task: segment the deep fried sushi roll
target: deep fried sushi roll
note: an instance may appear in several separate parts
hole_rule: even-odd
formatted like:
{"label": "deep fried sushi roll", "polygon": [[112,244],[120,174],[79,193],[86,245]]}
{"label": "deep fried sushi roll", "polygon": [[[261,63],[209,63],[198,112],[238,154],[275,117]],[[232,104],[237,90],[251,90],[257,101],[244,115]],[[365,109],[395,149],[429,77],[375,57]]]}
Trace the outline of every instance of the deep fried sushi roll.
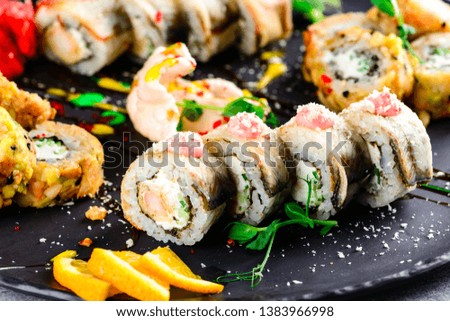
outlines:
{"label": "deep fried sushi roll", "polygon": [[177,0],[120,0],[122,5],[130,20],[132,26],[133,38],[133,43],[131,49],[131,53],[137,58],[141,60],[147,59],[158,46],[165,46],[170,43],[174,32],[177,28],[181,19],[180,7]]}
{"label": "deep fried sushi roll", "polygon": [[418,56],[422,59],[423,63],[417,65],[415,69],[415,85],[413,93],[413,102],[415,107],[420,111],[425,111],[430,113],[433,118],[437,118],[450,117],[450,32],[445,33],[434,33],[428,34],[419,38],[412,43],[413,48]]}
{"label": "deep fried sushi roll", "polygon": [[289,37],[293,31],[292,10],[292,4],[291,0],[277,0],[273,1],[261,0],[238,0],[240,15],[240,33],[239,48],[242,53],[249,55],[256,53],[259,49],[264,47],[271,42]]}
{"label": "deep fried sushi roll", "polygon": [[376,25],[370,21],[364,13],[360,12],[347,12],[349,13],[335,14],[327,17],[321,21],[310,25],[303,34],[304,43],[306,49],[303,64],[303,73],[304,77],[307,81],[311,81],[311,69],[315,60],[315,58],[323,49],[329,40],[335,38],[337,33],[353,27],[359,27],[370,30],[378,30]]}
{"label": "deep fried sushi roll", "polygon": [[288,190],[290,186],[290,179],[288,169],[286,168],[282,145],[275,131],[269,128],[259,117],[252,113],[240,113],[230,118],[227,124],[219,127],[205,136],[206,146],[209,153],[222,159],[226,165],[229,173],[230,183],[237,187],[235,196],[230,204],[230,212],[238,219],[249,224],[257,225],[276,210],[288,194]]}
{"label": "deep fried sushi roll", "polygon": [[[404,22],[408,25],[413,27],[416,31],[413,37],[418,37],[427,33],[440,32],[450,32],[450,5],[444,1],[440,0],[429,0],[425,1],[421,0],[397,0],[399,10],[403,17]],[[398,22],[396,18],[381,12],[378,8],[374,7],[367,12],[368,18],[375,24],[379,25],[381,30],[385,33],[397,33]]]}
{"label": "deep fried sushi roll", "polygon": [[0,106],[6,109],[10,114],[20,125],[26,129],[33,129],[37,124],[54,118],[56,111],[51,106],[49,102],[41,98],[36,94],[29,93],[19,89],[15,83],[5,78],[0,71]]}
{"label": "deep fried sushi roll", "polygon": [[226,170],[220,161],[209,159],[205,160],[203,153],[204,149],[202,138],[197,134],[185,132],[179,133],[167,140],[159,142],[133,162],[124,176],[121,187],[121,200],[125,218],[136,228],[144,231],[150,236],[159,241],[172,242],[177,244],[192,245],[201,240],[213,224],[224,212],[227,201],[232,194],[233,187],[226,180]]}
{"label": "deep fried sushi roll", "polygon": [[326,220],[346,206],[360,188],[363,181],[367,178],[370,167],[369,163],[365,156],[366,152],[364,143],[358,134],[353,134],[343,119],[322,105],[311,103],[299,107],[295,116],[285,124],[278,128],[278,134],[285,144],[294,161],[294,185],[291,191],[292,198],[304,206],[309,203],[312,212],[315,217]]}
{"label": "deep fried sushi roll", "polygon": [[401,99],[411,93],[414,81],[413,69],[411,59],[407,51],[403,48],[401,39],[392,34],[387,36],[375,31],[375,32],[357,27],[353,27],[336,33],[335,37],[328,40],[325,46],[315,56],[308,60],[307,68],[310,74],[311,80],[318,89],[318,97],[323,104],[334,111],[340,111],[348,107],[351,103],[361,100],[375,90],[382,90],[386,85]]}
{"label": "deep fried sushi roll", "polygon": [[86,0],[82,1],[72,0],[56,0],[54,1],[41,1],[37,8],[35,20],[41,35],[44,54],[51,60],[68,67],[74,72],[85,75],[92,75],[113,61],[120,55],[128,49],[131,44],[132,36],[130,23],[118,0]]}
{"label": "deep fried sushi roll", "polygon": [[102,146],[98,139],[82,128],[72,125],[48,121],[38,125],[36,129],[32,130],[29,134],[36,148],[37,165],[29,182],[27,193],[16,196],[15,200],[21,207],[33,207],[40,208],[57,204],[61,204],[70,200],[86,197],[94,197],[103,182],[103,171],[102,166],[104,158]]}
{"label": "deep fried sushi roll", "polygon": [[26,131],[14,121],[5,109],[0,108],[0,198],[0,208],[10,205],[14,196],[18,193],[22,193],[26,192],[26,185],[32,176],[34,168],[36,164],[36,156],[33,144]]}
{"label": "deep fried sushi roll", "polygon": [[189,1],[179,1],[188,26],[188,37],[187,44],[194,57],[199,61],[204,62],[208,61],[211,57],[229,47],[235,43],[238,35],[239,12],[235,0],[210,0],[206,1],[198,0],[193,0]]}
{"label": "deep fried sushi roll", "polygon": [[353,104],[341,114],[354,132],[362,136],[367,146],[373,170],[370,178],[365,185],[365,189],[360,198],[363,204],[367,204],[373,207],[380,207],[385,206],[416,188],[417,184],[431,180],[433,171],[432,164],[432,151],[429,137],[422,123],[414,112],[399,100],[385,88],[382,92],[375,91],[362,101]]}

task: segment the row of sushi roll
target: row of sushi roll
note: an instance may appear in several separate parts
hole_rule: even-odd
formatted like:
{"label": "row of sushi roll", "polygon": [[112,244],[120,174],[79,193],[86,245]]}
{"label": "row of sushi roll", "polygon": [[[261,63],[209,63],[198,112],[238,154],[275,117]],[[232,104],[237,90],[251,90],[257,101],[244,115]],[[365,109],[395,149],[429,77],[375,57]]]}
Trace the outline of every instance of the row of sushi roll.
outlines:
{"label": "row of sushi roll", "polygon": [[320,22],[310,25],[304,33],[305,47],[303,66],[303,76],[317,87],[319,100],[329,108],[335,111],[341,111],[369,94],[374,89],[381,90],[386,86],[402,100],[415,107],[426,123],[432,118],[436,119],[450,116],[450,89],[448,85],[450,74],[450,4],[440,0],[425,1],[415,0],[398,0],[398,9],[401,13],[406,24],[414,28],[415,32],[410,38],[415,55],[405,48],[398,34],[398,18],[391,17],[374,7],[367,12],[352,12],[332,15]]}
{"label": "row of sushi roll", "polygon": [[240,52],[249,55],[273,41],[288,37],[293,29],[291,0],[268,1],[264,0],[92,0],[79,1],[75,0],[40,0],[37,5],[35,20],[40,33],[43,51],[48,58],[68,67],[74,72],[86,75],[92,75],[124,53],[129,50],[138,61],[145,61],[156,48],[178,41],[186,42],[198,61],[206,62],[213,56],[232,46],[236,46]]}
{"label": "row of sushi roll", "polygon": [[0,73],[0,208],[8,206],[14,202],[22,207],[31,207],[40,208],[65,203],[72,200],[85,197],[94,197],[103,182],[103,147],[97,138],[78,126],[52,121],[55,114],[49,103],[38,96],[18,89],[15,83],[7,81]]}
{"label": "row of sushi roll", "polygon": [[123,178],[121,195],[124,217],[134,226],[160,241],[191,245],[201,240],[212,225],[224,214],[230,217],[256,226],[275,212],[290,197],[304,206],[310,204],[310,213],[316,218],[325,220],[336,214],[354,199],[372,207],[386,206],[416,188],[417,184],[432,180],[432,151],[429,137],[423,124],[415,113],[386,88],[382,91],[375,91],[338,115],[324,106],[313,103],[298,107],[297,114],[281,127],[272,129],[265,125],[262,119],[253,113],[244,112],[231,117],[228,122],[202,136],[191,132],[180,132],[157,143],[130,166]]}

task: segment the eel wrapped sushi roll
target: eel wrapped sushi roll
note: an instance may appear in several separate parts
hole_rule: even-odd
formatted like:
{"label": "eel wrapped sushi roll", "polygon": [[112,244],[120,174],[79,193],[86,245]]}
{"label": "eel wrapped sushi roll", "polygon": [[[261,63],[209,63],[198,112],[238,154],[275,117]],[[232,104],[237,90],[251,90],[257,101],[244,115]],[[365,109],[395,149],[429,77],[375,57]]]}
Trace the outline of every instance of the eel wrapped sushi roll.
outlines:
{"label": "eel wrapped sushi roll", "polygon": [[412,97],[414,105],[419,111],[425,111],[431,114],[432,118],[436,119],[439,118],[450,117],[450,32],[432,33],[423,36],[415,40],[412,44],[412,46],[418,56],[422,59],[423,63],[417,65],[415,69],[415,86]]}
{"label": "eel wrapped sushi roll", "polygon": [[38,125],[36,129],[29,132],[30,137],[34,143],[37,161],[33,175],[28,183],[27,193],[16,195],[15,201],[19,206],[40,208],[64,203],[70,200],[86,197],[94,197],[103,182],[103,147],[98,139],[79,126],[48,121]]}
{"label": "eel wrapped sushi roll", "polygon": [[375,208],[385,206],[416,188],[417,184],[430,181],[433,175],[432,160],[432,151],[429,137],[424,126],[416,114],[386,88],[382,92],[376,91],[361,101],[353,104],[341,114],[352,130],[363,138],[367,147],[372,169],[371,174],[364,187],[364,191],[360,196],[361,202]]}
{"label": "eel wrapped sushi roll", "polygon": [[41,33],[42,45],[45,55],[50,59],[69,68],[74,72],[85,75],[92,75],[113,61],[130,47],[132,39],[131,27],[129,21],[118,0],[55,0],[53,1],[41,1],[38,5],[35,18],[37,26]]}
{"label": "eel wrapped sushi roll", "polygon": [[239,23],[240,27],[240,37],[238,46],[241,52],[247,55],[253,54],[270,43],[274,41],[286,38],[290,36],[293,30],[292,9],[292,0],[277,0],[273,1],[261,0],[237,0],[240,13],[240,19]]}
{"label": "eel wrapped sushi roll", "polygon": [[323,104],[334,111],[340,111],[348,107],[351,103],[359,101],[368,95],[374,90],[382,90],[385,86],[390,88],[401,99],[407,96],[412,92],[414,81],[413,65],[409,55],[402,45],[402,40],[393,34],[384,35],[380,32],[355,27],[337,32],[334,37],[328,40],[325,46],[306,62],[312,83],[318,88],[318,97]]}
{"label": "eel wrapped sushi roll", "polygon": [[225,163],[229,173],[230,183],[236,186],[236,193],[230,205],[229,210],[235,218],[252,225],[257,225],[276,210],[287,196],[290,185],[290,175],[285,163],[289,156],[282,154],[284,150],[276,132],[270,128],[257,116],[253,113],[240,113],[230,118],[227,124],[219,127],[205,136],[206,146],[209,154],[219,157]]}
{"label": "eel wrapped sushi roll", "polygon": [[129,18],[132,27],[133,37],[133,43],[131,49],[131,53],[137,58],[144,61],[150,56],[157,47],[161,46],[165,46],[173,40],[174,34],[182,20],[180,6],[177,0],[120,0],[123,7]]}
{"label": "eel wrapped sushi roll", "polygon": [[36,94],[29,93],[18,88],[15,83],[5,78],[0,71],[0,106],[7,110],[13,118],[16,121],[24,128],[28,130],[34,128],[37,124],[55,118],[56,111],[51,106],[49,102],[41,98]]}
{"label": "eel wrapped sushi roll", "polygon": [[206,1],[200,0],[191,0],[189,1],[180,1],[180,2],[187,26],[188,34],[187,44],[194,57],[199,61],[206,62],[213,56],[231,46],[237,41],[237,37],[239,33],[239,11],[235,0],[210,0]]}
{"label": "eel wrapped sushi roll", "polygon": [[361,187],[362,182],[369,176],[370,164],[366,156],[366,148],[361,136],[353,133],[342,118],[322,105],[312,103],[298,107],[297,114],[285,124],[278,128],[278,134],[285,144],[294,161],[294,183],[291,193],[293,199],[304,206],[309,205],[311,212],[316,218],[325,220],[345,207]]}
{"label": "eel wrapped sushi roll", "polygon": [[26,192],[26,185],[31,178],[36,164],[36,153],[32,142],[27,133],[18,123],[13,120],[9,114],[4,108],[0,108],[0,208],[11,205],[13,199],[16,194]]}
{"label": "eel wrapped sushi roll", "polygon": [[208,158],[213,164],[205,160],[203,140],[197,133],[183,132],[175,135],[167,140],[154,144],[152,148],[136,159],[131,165],[124,176],[121,187],[121,199],[124,216],[133,226],[159,241],[172,242],[181,245],[192,245],[201,240],[213,224],[224,212],[227,201],[232,194],[233,187],[227,181],[226,170],[220,161]]}

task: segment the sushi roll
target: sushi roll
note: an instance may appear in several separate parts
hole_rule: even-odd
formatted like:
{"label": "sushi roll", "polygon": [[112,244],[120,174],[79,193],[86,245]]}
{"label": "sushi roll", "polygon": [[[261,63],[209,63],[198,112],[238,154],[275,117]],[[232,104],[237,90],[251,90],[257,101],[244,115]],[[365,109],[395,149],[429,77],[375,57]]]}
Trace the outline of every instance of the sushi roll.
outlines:
{"label": "sushi roll", "polygon": [[359,27],[370,30],[378,30],[376,25],[370,21],[364,13],[360,12],[347,12],[349,13],[335,14],[327,17],[321,21],[310,25],[303,33],[304,44],[306,49],[305,52],[302,69],[305,80],[311,81],[311,69],[313,66],[316,56],[319,55],[329,40],[335,38],[337,33],[353,27]]}
{"label": "sushi roll", "polygon": [[[414,28],[416,32],[413,36],[413,39],[428,33],[439,32],[450,32],[450,5],[444,1],[440,0],[429,0],[425,1],[421,0],[397,0],[398,5],[398,9],[403,17],[404,23]],[[374,7],[367,12],[368,18],[374,23],[380,26],[380,28],[385,33],[396,33],[398,29],[398,25],[397,18],[388,15],[380,11],[377,7]]]}
{"label": "sushi roll", "polygon": [[48,101],[44,100],[37,95],[19,89],[15,83],[5,78],[0,71],[0,106],[6,109],[10,114],[20,125],[26,129],[33,129],[37,124],[54,118],[56,113]]}
{"label": "sushi roll", "polygon": [[97,138],[78,126],[49,121],[38,125],[36,129],[28,132],[36,148],[37,163],[33,175],[28,183],[28,192],[16,196],[15,201],[19,206],[40,208],[64,203],[70,200],[86,197],[94,197],[103,182],[103,171],[102,166],[104,158],[102,145]]}
{"label": "sushi roll", "polygon": [[418,111],[424,111],[430,113],[433,119],[450,117],[450,32],[445,33],[431,33],[419,38],[412,43],[412,46],[417,55],[422,59],[423,63],[417,65],[415,69],[415,85],[412,97],[413,104]]}
{"label": "sushi roll", "polygon": [[18,123],[13,120],[9,114],[4,108],[0,108],[0,208],[11,205],[12,200],[17,193],[22,193],[26,192],[26,185],[31,178],[36,164],[36,153],[32,142],[27,133]]}
{"label": "sushi roll", "polygon": [[265,46],[274,41],[287,38],[291,35],[293,29],[292,10],[292,0],[278,0],[274,1],[260,0],[237,0],[240,13],[240,38],[238,46],[241,52],[247,55],[252,55]]}
{"label": "sushi roll", "polygon": [[[179,131],[191,131],[205,133],[226,121],[222,113],[224,108],[231,101],[243,96],[243,92],[233,82],[218,78],[191,81],[181,78],[196,69],[196,62],[184,44],[177,43],[171,46],[157,48],[134,78],[132,88],[127,100],[127,110],[135,129],[144,136],[153,141],[160,141],[174,135]],[[195,111],[194,115],[187,115],[186,110]],[[210,107],[201,109],[201,105]]]}
{"label": "sushi roll", "polygon": [[132,55],[138,59],[145,61],[153,52],[158,46],[167,46],[171,41],[178,26],[182,20],[180,7],[177,0],[120,0],[121,3],[132,25],[133,39],[131,50]]}
{"label": "sushi roll", "polygon": [[362,183],[366,179],[371,168],[369,161],[366,157],[366,148],[361,136],[353,133],[342,118],[322,105],[311,103],[299,107],[295,116],[277,130],[280,137],[294,160],[294,183],[291,193],[294,200],[306,207],[308,203],[312,215],[319,219],[325,220],[345,207],[359,190]]}
{"label": "sushi roll", "polygon": [[375,91],[363,100],[353,104],[340,114],[349,125],[352,131],[359,134],[365,141],[372,166],[372,172],[364,187],[364,191],[359,197],[361,202],[375,208],[385,206],[396,200],[416,188],[417,184],[430,181],[433,175],[431,143],[425,128],[417,115],[386,88],[382,92]]}
{"label": "sushi roll", "polygon": [[403,48],[401,39],[392,34],[387,36],[379,32],[355,27],[337,32],[334,38],[328,40],[326,44],[315,56],[308,60],[307,68],[312,82],[318,89],[319,100],[326,106],[335,111],[340,111],[348,107],[351,103],[359,101],[371,93],[374,89],[381,90],[386,86],[401,99],[409,95],[412,91],[414,82],[413,63],[407,51]]}
{"label": "sushi roll", "polygon": [[235,43],[238,35],[239,19],[239,12],[235,0],[210,0],[206,1],[198,0],[192,0],[190,1],[181,1],[180,4],[187,23],[188,35],[187,45],[192,54],[198,61],[207,62],[211,57],[229,47]]}
{"label": "sushi roll", "polygon": [[226,180],[226,170],[221,162],[208,157],[213,164],[206,160],[202,138],[197,133],[183,132],[175,135],[167,140],[154,144],[152,148],[135,160],[128,169],[123,179],[121,187],[121,199],[124,216],[133,226],[159,241],[175,243],[181,245],[192,245],[201,240],[216,220],[220,218],[226,208],[226,202],[232,193],[233,187]]}
{"label": "sushi roll", "polygon": [[35,21],[41,33],[43,52],[49,59],[65,66],[76,73],[91,76],[114,60],[129,48],[132,38],[131,27],[129,21],[118,0],[86,0],[82,1],[72,0],[53,0],[51,1],[41,1],[37,7]]}
{"label": "sushi roll", "polygon": [[271,129],[257,116],[253,113],[244,112],[230,118],[227,124],[219,127],[205,136],[206,146],[208,153],[223,160],[227,167],[230,181],[236,188],[236,194],[230,204],[229,211],[236,219],[252,225],[257,225],[274,212],[280,205],[288,194],[290,183],[290,177],[285,162],[289,155],[283,155],[283,149],[275,131]]}

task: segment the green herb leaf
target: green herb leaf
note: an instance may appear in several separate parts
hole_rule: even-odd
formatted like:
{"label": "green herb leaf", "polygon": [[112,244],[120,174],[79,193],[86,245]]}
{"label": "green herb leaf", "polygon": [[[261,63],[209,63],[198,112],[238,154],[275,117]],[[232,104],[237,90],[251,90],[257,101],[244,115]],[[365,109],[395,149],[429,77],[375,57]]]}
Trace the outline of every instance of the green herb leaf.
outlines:
{"label": "green herb leaf", "polygon": [[263,228],[261,232],[259,232],[256,238],[246,246],[247,249],[254,250],[262,250],[266,248],[271,238],[276,231],[279,220],[274,220],[270,225],[265,228]]}
{"label": "green herb leaf", "polygon": [[258,228],[255,227],[245,223],[237,222],[233,222],[231,228],[229,232],[229,238],[234,240],[240,243],[245,243],[251,241],[258,233]]}
{"label": "green herb leaf", "polygon": [[264,119],[264,108],[261,106],[265,104],[259,98],[253,97],[241,97],[231,102],[224,108],[223,115],[227,117],[231,117],[241,112],[255,113],[259,118]]}
{"label": "green herb leaf", "polygon": [[298,203],[294,202],[290,202],[286,204],[285,205],[285,214],[291,219],[298,219],[302,217],[305,217],[305,213],[304,210]]}
{"label": "green herb leaf", "polygon": [[272,128],[276,128],[280,125],[280,121],[276,115],[272,112],[270,112],[266,117],[265,123],[270,127]]}
{"label": "green herb leaf", "polygon": [[395,7],[393,2],[390,0],[371,0],[371,3],[384,13],[385,13],[392,17],[396,17],[397,15],[397,11]]}
{"label": "green herb leaf", "polygon": [[433,55],[437,55],[442,56],[450,55],[450,49],[448,48],[435,48],[433,52]]}
{"label": "green herb leaf", "polygon": [[374,173],[377,178],[377,182],[379,186],[381,183],[381,173],[379,168],[375,165],[374,166],[374,170],[373,168]]}
{"label": "green herb leaf", "polygon": [[341,0],[293,0],[292,4],[293,6],[293,10],[301,14],[308,20],[314,23],[323,20],[325,16],[324,11],[328,8],[332,8],[341,9]]}

